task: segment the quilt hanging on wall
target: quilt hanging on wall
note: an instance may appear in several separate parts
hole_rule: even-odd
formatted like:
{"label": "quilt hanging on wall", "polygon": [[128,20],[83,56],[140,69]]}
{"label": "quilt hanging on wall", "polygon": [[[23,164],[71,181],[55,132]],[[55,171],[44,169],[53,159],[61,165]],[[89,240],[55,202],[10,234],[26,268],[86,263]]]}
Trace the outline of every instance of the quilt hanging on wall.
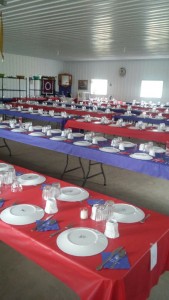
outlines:
{"label": "quilt hanging on wall", "polygon": [[55,78],[48,78],[44,77],[46,78],[42,78],[42,81],[41,94],[45,95],[43,94],[48,94],[53,95],[55,92]]}

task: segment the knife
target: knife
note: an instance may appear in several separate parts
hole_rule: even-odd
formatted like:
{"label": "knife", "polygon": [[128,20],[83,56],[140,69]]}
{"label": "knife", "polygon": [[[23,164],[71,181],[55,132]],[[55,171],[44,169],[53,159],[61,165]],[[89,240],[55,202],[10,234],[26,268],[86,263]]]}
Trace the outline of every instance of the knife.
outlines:
{"label": "knife", "polygon": [[111,253],[108,257],[108,258],[105,259],[101,264],[96,267],[96,270],[99,271],[100,271],[107,262],[115,255],[120,252],[123,248],[123,246],[122,246],[120,247],[119,247],[113,251]]}

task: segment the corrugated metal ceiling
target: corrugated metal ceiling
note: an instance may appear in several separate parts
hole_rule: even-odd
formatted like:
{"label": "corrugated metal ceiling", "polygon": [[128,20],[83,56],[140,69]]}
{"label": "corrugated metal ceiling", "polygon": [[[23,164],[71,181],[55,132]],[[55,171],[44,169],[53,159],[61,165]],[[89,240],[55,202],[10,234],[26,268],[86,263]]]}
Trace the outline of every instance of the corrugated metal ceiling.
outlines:
{"label": "corrugated metal ceiling", "polygon": [[119,59],[154,58],[169,58],[169,0],[163,0],[81,0],[32,0],[28,1],[24,0],[7,0],[7,6],[0,5],[0,10],[3,14],[4,32],[4,52],[59,60],[100,60]]}

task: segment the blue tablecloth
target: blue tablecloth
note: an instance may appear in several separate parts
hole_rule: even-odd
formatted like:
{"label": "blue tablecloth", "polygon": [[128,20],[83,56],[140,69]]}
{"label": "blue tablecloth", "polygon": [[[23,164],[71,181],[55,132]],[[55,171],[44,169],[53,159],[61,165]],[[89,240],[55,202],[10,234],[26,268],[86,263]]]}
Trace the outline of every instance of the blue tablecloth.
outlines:
{"label": "blue tablecloth", "polygon": [[[144,160],[140,160],[134,159],[129,157],[129,153],[138,152],[137,149],[132,148],[130,151],[117,153],[109,153],[100,151],[97,146],[93,145],[88,147],[74,145],[73,142],[78,139],[63,141],[57,141],[51,140],[46,137],[38,137],[27,135],[29,134],[12,132],[7,129],[0,129],[0,137],[3,138],[30,145],[67,154],[86,159],[95,161],[112,166],[149,175],[155,177],[169,180],[169,157],[163,156],[164,162],[153,161],[149,160],[148,161]],[[100,147],[106,146],[110,146],[110,141],[104,142],[99,143]]]}
{"label": "blue tablecloth", "polygon": [[64,128],[65,124],[69,118],[60,118],[54,117],[56,118],[49,116],[51,115],[45,116],[38,114],[32,114],[28,112],[24,113],[19,111],[14,111],[6,109],[0,109],[0,114],[16,117],[21,117],[27,119],[37,120],[46,122],[59,123],[62,130]]}

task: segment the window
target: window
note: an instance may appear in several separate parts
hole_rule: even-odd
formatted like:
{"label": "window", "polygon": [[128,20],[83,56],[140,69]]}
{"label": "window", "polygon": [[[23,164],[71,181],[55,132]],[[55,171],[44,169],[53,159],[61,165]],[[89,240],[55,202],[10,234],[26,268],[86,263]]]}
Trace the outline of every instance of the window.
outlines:
{"label": "window", "polygon": [[107,80],[97,79],[92,79],[91,82],[91,94],[96,95],[107,95]]}
{"label": "window", "polygon": [[162,97],[163,87],[163,81],[148,81],[142,80],[141,84],[141,88],[140,97],[149,98],[160,98]]}

